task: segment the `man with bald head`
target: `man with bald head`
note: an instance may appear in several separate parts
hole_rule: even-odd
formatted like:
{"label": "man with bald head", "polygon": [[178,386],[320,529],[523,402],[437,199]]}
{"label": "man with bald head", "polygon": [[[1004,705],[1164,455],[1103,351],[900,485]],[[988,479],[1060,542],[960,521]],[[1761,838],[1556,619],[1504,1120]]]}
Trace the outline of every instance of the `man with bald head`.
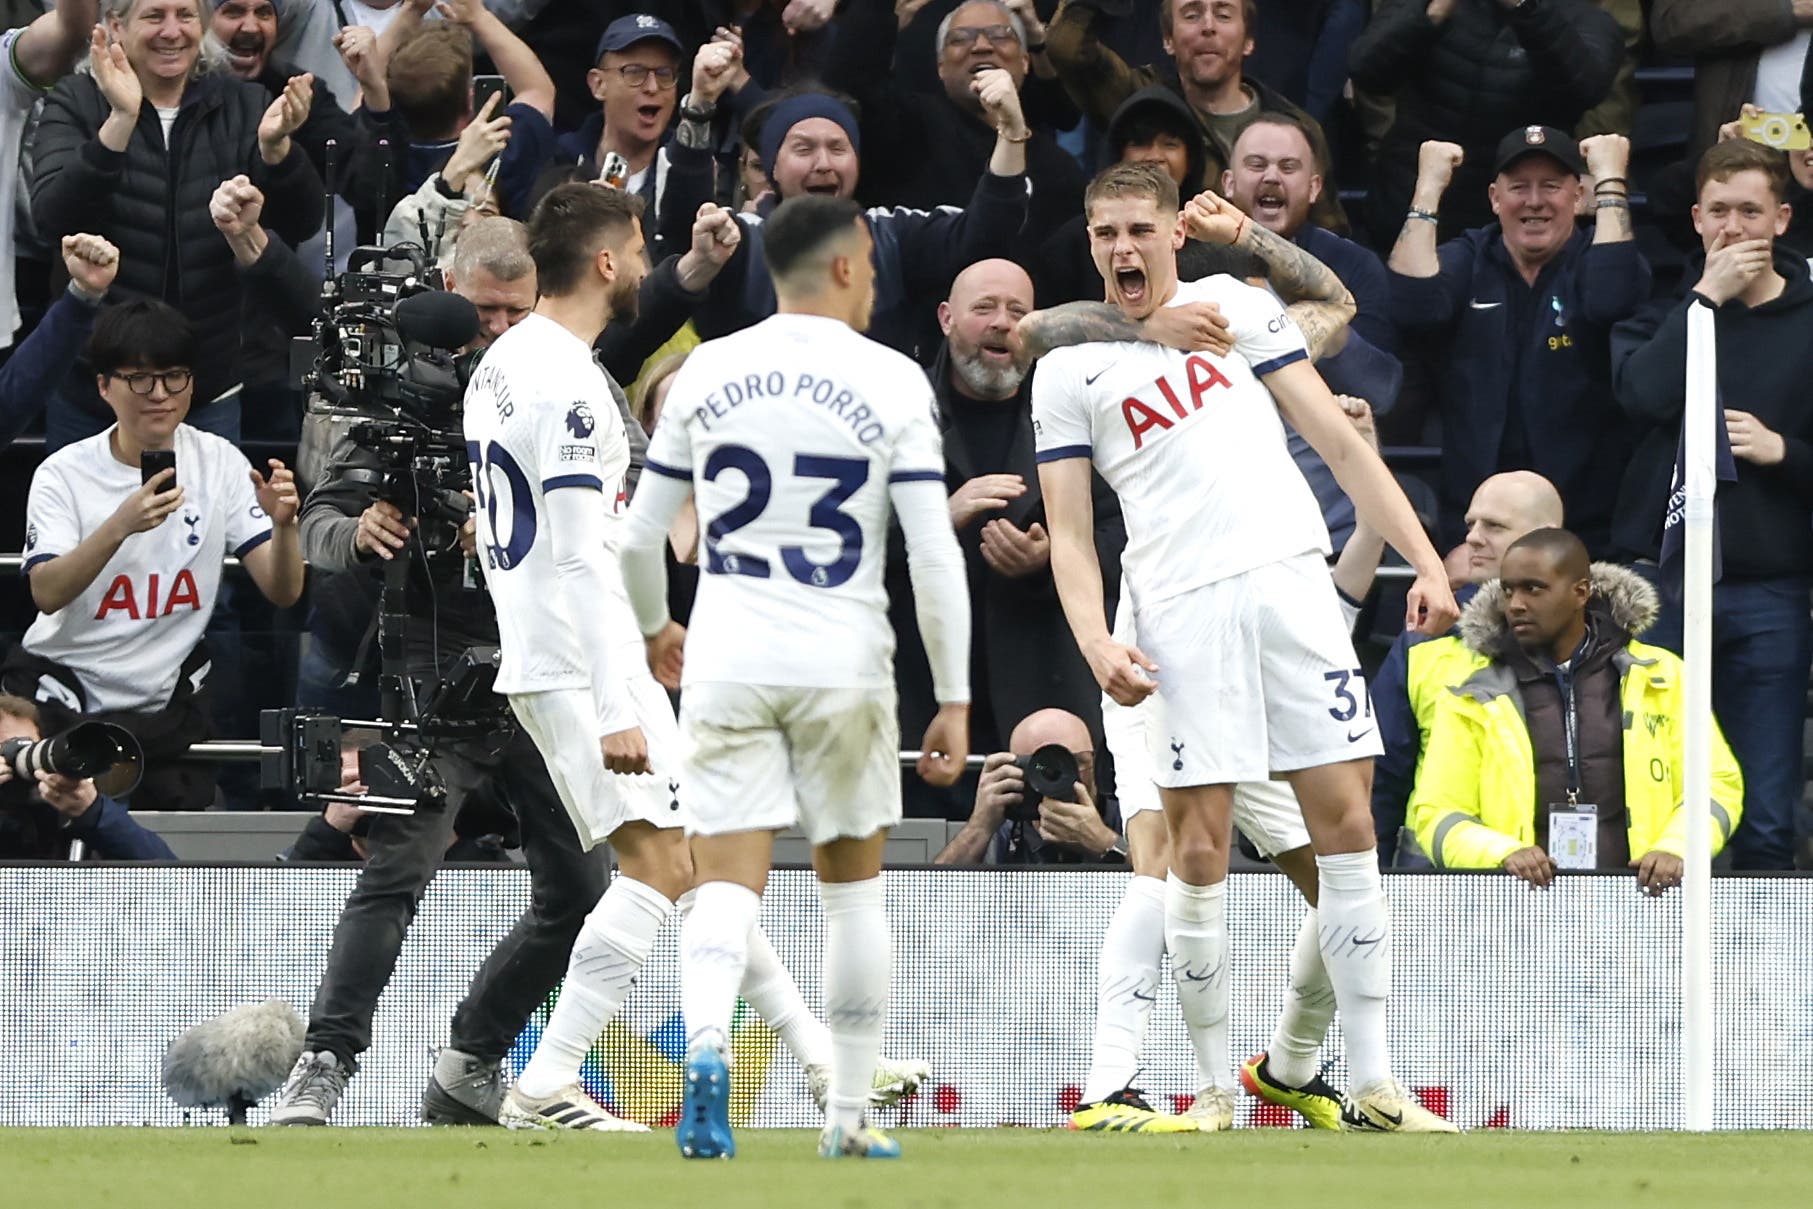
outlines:
{"label": "man with bald head", "polygon": [[[1087,722],[1064,709],[1048,708],[1035,711],[1013,728],[1006,750],[987,755],[971,815],[963,830],[934,858],[934,864],[1065,864],[1089,861],[1124,862],[1127,846],[1121,834],[1121,818],[1112,798],[1101,796],[1096,778],[1094,741]],[[1077,778],[1065,795],[1044,797],[1028,791],[1025,771],[1018,762],[1049,746],[1058,746],[1071,753],[1077,764]]]}
{"label": "man with bald head", "polygon": [[1467,605],[1457,629],[1469,660],[1465,673],[1440,699],[1410,806],[1417,841],[1440,868],[1500,868],[1536,888],[1547,888],[1559,871],[1636,869],[1641,888],[1656,896],[1681,881],[1689,815],[1712,820],[1712,850],[1723,848],[1740,816],[1744,791],[1738,765],[1715,722],[1712,735],[1713,802],[1684,804],[1681,661],[1670,652],[1633,639],[1651,625],[1659,606],[1656,592],[1641,575],[1609,563],[1591,564],[1582,540],[1565,529],[1545,526],[1512,542],[1501,558],[1498,579],[1485,585]]}
{"label": "man with bald head", "polygon": [[[944,340],[930,371],[941,420],[951,519],[966,557],[972,611],[972,749],[1000,751],[1016,724],[1051,706],[1083,719],[1088,734],[1100,735],[1099,690],[1072,637],[1055,593],[1032,433],[1029,371],[1017,364],[1010,340],[1020,319],[1035,308],[1033,285],[1025,270],[1005,259],[973,263],[958,275],[936,314]],[[896,661],[902,725],[917,734],[935,710],[927,664],[917,633],[900,549],[889,560],[891,610],[899,643]],[[1107,546],[1105,566],[1124,540],[1111,494],[1101,489],[1097,528]],[[914,804],[960,817],[966,803],[928,801]]]}
{"label": "man with bald head", "polygon": [[[1384,753],[1375,763],[1372,805],[1381,864],[1423,864],[1412,851],[1399,852],[1399,839],[1416,773],[1440,696],[1469,668],[1470,661],[1461,639],[1453,634],[1434,639],[1408,631],[1397,638],[1370,687]],[[1510,471],[1488,477],[1474,492],[1465,515],[1466,540],[1450,558],[1450,567],[1464,558],[1464,584],[1456,588],[1456,601],[1464,607],[1481,586],[1497,579],[1506,549],[1525,534],[1544,528],[1559,528],[1564,520],[1562,499],[1552,483],[1532,471]]]}
{"label": "man with bald head", "polygon": [[471,302],[479,314],[480,331],[465,351],[488,346],[532,311],[537,300],[537,283],[534,263],[529,254],[526,232],[520,221],[501,217],[488,217],[476,221],[458,237],[453,264],[446,274],[448,289]]}

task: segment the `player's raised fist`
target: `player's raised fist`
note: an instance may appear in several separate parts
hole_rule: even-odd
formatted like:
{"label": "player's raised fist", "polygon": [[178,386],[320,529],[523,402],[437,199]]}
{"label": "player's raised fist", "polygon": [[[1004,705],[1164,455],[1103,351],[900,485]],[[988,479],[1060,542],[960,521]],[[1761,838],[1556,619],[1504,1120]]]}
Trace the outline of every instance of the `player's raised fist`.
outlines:
{"label": "player's raised fist", "polygon": [[1464,152],[1460,146],[1453,143],[1431,140],[1421,144],[1418,159],[1418,183],[1439,190],[1445,190],[1452,180],[1454,173],[1463,162]]}
{"label": "player's raised fist", "polygon": [[1158,688],[1157,681],[1152,677],[1160,668],[1137,648],[1105,638],[1087,652],[1088,661],[1100,687],[1119,704],[1130,707],[1137,705]]}
{"label": "player's raised fist", "polygon": [[647,773],[650,767],[646,739],[639,727],[631,728],[600,737],[600,747],[607,770],[614,773],[633,775]]}
{"label": "player's raised fist", "polygon": [[954,784],[966,769],[969,747],[969,706],[965,703],[952,703],[941,706],[926,730],[916,771],[922,780],[935,787],[944,788]]}
{"label": "player's raised fist", "polygon": [[1210,191],[1205,190],[1185,203],[1181,216],[1187,234],[1200,241],[1223,246],[1232,246],[1244,229],[1252,225],[1245,214],[1231,202]]}

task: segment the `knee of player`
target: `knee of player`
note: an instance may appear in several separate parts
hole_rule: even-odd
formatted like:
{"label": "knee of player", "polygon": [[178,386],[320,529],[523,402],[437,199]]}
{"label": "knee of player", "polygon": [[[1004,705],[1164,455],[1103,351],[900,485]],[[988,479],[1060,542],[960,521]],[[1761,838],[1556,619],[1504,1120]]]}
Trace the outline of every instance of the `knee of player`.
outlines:
{"label": "knee of player", "polygon": [[[1228,849],[1226,844],[1211,832],[1204,830],[1173,836],[1171,843],[1171,870],[1197,873],[1219,871],[1224,875],[1228,861]],[[1187,881],[1195,881],[1193,877],[1183,877]],[[1196,880],[1194,884],[1206,884]]]}
{"label": "knee of player", "polygon": [[619,833],[611,837],[617,851],[619,866],[623,874],[650,887],[675,903],[692,885],[694,871],[689,851],[682,832],[675,829],[657,831],[632,824],[624,829],[646,832],[632,835]]}

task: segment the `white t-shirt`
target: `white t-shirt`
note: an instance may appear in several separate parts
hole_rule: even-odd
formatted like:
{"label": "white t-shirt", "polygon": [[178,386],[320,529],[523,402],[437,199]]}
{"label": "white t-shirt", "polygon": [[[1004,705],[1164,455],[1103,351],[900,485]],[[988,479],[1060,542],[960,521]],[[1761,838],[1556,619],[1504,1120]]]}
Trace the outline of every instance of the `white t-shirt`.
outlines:
{"label": "white t-shirt", "polygon": [[375,35],[382,35],[404,7],[404,0],[399,0],[387,7],[379,8],[363,3],[359,0],[340,0],[348,26],[365,26],[371,29]]}
{"label": "white t-shirt", "polygon": [[[228,441],[184,424],[175,429],[176,477],[185,494],[183,505],[155,529],[127,537],[92,582],[76,599],[53,615],[39,614],[22,641],[28,652],[71,666],[81,680],[89,711],[156,710],[168,704],[182,662],[203,637],[217,599],[224,555],[243,556],[272,537],[272,525],[257,502],[245,456]],[[27,507],[26,569],[68,553],[97,530],[141,484],[141,470],[118,460],[111,451],[112,429],[65,447],[45,459],[32,478]]]}
{"label": "white t-shirt", "polygon": [[1120,498],[1128,536],[1122,570],[1143,602],[1156,603],[1194,588],[1306,552],[1329,553],[1329,535],[1313,494],[1289,454],[1282,419],[1261,377],[1308,356],[1302,335],[1274,297],[1225,274],[1179,285],[1170,304],[1200,301],[1218,303],[1237,344],[1228,357],[1178,351],[1151,343],[1099,343],[1060,348],[1041,359],[1031,397],[1038,461],[1088,456]]}
{"label": "white t-shirt", "polygon": [[702,574],[686,645],[685,683],[718,681],[781,686],[874,688],[892,686],[893,634],[888,622],[883,574],[890,515],[889,482],[943,478],[943,458],[930,385],[918,364],[831,319],[787,313],[696,348],[675,379],[647,453],[646,471],[692,482],[703,539]]}
{"label": "white t-shirt", "polygon": [[1759,55],[1753,103],[1766,112],[1795,113],[1801,109],[1801,78],[1813,32],[1803,28],[1788,40],[1763,50]]}
{"label": "white t-shirt", "polygon": [[[624,592],[617,557],[627,499],[628,445],[608,382],[585,343],[547,316],[531,314],[500,337],[487,351],[465,395],[464,429],[474,470],[479,564],[497,610],[502,654],[495,688],[504,693],[592,688],[591,666],[581,636],[588,628],[569,615],[547,526],[546,493],[569,486],[602,489],[606,513],[604,563],[609,598],[592,604],[607,612],[607,632],[640,664],[642,643]],[[617,670],[627,666],[621,656],[608,661]]]}
{"label": "white t-shirt", "polygon": [[17,39],[23,31],[22,27],[0,34],[0,53],[4,53],[4,63],[0,65],[0,349],[10,346],[20,320],[15,290],[14,247],[14,214],[19,177],[18,169],[22,134],[34,103],[42,91],[26,79],[15,58]]}

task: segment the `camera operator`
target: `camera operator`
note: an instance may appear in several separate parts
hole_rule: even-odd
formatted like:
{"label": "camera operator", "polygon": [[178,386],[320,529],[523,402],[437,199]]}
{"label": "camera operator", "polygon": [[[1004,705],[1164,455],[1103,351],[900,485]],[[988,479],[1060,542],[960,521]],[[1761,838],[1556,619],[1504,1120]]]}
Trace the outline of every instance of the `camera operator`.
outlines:
{"label": "camera operator", "polygon": [[[80,779],[39,770],[34,785],[17,775],[10,760],[0,759],[0,860],[62,859],[72,841],[83,841],[98,859],[118,861],[173,861],[178,859],[161,837],[134,821],[123,804],[99,793],[93,779]],[[26,698],[0,694],[0,746],[13,739],[41,740],[38,708]]]}
{"label": "camera operator", "polygon": [[[934,864],[1025,864],[1126,863],[1127,852],[1115,799],[1099,795],[1095,775],[1095,754],[1088,726],[1079,716],[1060,709],[1042,709],[1026,717],[1012,730],[1008,751],[988,755],[980,777],[974,809],[966,826],[934,859]],[[1045,794],[1028,784],[1045,783]]]}

